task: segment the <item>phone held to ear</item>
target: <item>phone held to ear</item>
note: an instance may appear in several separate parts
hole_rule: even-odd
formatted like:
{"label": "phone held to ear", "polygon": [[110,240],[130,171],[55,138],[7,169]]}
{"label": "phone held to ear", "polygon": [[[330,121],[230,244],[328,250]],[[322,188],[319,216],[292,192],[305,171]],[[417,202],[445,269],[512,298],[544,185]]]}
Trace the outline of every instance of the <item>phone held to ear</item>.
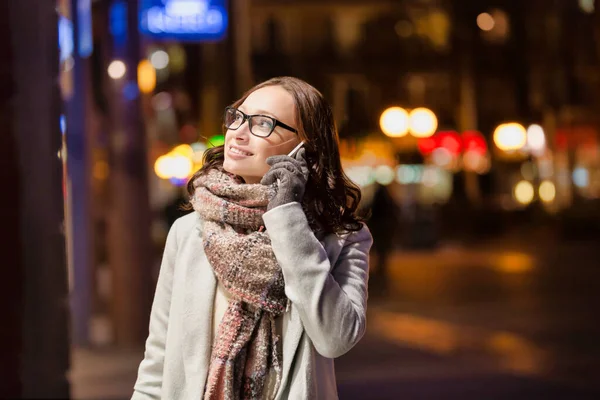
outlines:
{"label": "phone held to ear", "polygon": [[[288,155],[288,157],[293,157],[299,149],[303,146],[304,142],[305,141],[301,141]],[[280,179],[277,179],[277,186],[281,185],[280,184]]]}
{"label": "phone held to ear", "polygon": [[293,157],[298,150],[303,146],[304,142],[305,141],[301,141],[288,155],[289,157]]}

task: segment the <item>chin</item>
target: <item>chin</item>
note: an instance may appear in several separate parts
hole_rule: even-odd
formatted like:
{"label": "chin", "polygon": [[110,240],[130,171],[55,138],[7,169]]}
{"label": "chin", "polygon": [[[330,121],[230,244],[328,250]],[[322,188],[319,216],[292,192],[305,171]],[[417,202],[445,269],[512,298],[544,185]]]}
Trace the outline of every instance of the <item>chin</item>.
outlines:
{"label": "chin", "polygon": [[223,163],[223,169],[227,172],[236,175],[240,175],[241,170],[242,169],[237,166],[235,161],[225,159]]}

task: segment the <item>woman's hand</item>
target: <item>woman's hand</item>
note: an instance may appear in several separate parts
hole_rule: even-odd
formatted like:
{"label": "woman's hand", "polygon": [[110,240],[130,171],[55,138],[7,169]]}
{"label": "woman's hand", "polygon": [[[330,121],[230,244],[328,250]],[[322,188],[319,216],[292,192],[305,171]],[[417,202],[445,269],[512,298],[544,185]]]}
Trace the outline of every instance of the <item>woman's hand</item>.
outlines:
{"label": "woman's hand", "polygon": [[282,155],[269,157],[266,161],[271,167],[260,182],[265,185],[270,185],[276,182],[279,182],[276,194],[270,201],[267,208],[269,210],[288,203],[295,202],[302,202],[309,173],[305,157],[305,149],[301,148],[293,158],[286,155]]}

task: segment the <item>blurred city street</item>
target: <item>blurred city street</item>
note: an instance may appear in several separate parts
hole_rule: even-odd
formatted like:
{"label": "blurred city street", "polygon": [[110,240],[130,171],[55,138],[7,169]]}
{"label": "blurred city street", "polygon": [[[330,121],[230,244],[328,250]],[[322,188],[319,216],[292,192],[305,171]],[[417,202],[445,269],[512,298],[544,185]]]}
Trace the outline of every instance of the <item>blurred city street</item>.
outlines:
{"label": "blurred city street", "polygon": [[[148,323],[167,236],[176,219],[191,211],[199,177],[216,168],[236,176],[236,182],[257,183],[270,171],[266,156],[290,154],[284,147],[303,142],[307,171],[302,205],[312,231],[343,232],[348,221],[365,220],[374,239],[371,251],[367,334],[353,350],[335,361],[340,399],[600,399],[600,322],[596,309],[600,278],[600,0],[289,0],[21,0],[0,3],[2,65],[0,69],[0,168],[7,191],[0,208],[6,274],[0,282],[2,321],[0,332],[0,399],[25,398],[125,399],[131,396],[148,333]],[[252,106],[255,84],[266,84],[265,89],[286,89]],[[197,272],[194,262],[181,261],[178,246],[176,266]],[[240,158],[239,170],[224,166],[231,155]],[[302,281],[303,288],[318,289],[320,283]],[[353,282],[336,276],[341,287]],[[309,294],[303,300],[330,299]],[[251,268],[252,257],[238,264]],[[184,300],[172,304],[208,304]],[[299,94],[298,84],[313,95]],[[291,102],[278,101],[279,93]]]}
{"label": "blurred city street", "polygon": [[[596,378],[600,369],[600,350],[594,303],[600,288],[600,273],[597,262],[600,252],[592,243],[558,244],[544,233],[526,232],[472,246],[449,243],[434,252],[407,251],[395,253],[391,258],[387,295],[381,295],[371,288],[368,331],[363,340],[349,353],[336,361],[340,399],[593,399],[600,395],[600,384]],[[130,395],[142,349],[128,351],[106,350],[75,350],[73,356],[72,389],[74,399],[124,398]]]}

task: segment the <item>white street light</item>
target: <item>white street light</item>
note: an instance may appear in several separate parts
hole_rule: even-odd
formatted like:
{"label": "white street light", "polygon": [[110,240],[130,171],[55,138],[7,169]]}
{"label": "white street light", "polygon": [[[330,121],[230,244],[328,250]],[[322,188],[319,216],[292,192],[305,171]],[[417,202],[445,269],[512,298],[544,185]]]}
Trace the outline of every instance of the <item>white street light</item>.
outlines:
{"label": "white street light", "polygon": [[107,70],[110,77],[111,78],[116,80],[122,78],[126,74],[127,68],[124,62],[120,60],[113,60],[109,65]]}
{"label": "white street light", "polygon": [[154,67],[158,70],[163,69],[167,67],[169,63],[169,57],[168,53],[163,50],[158,50],[154,52],[153,52],[150,57],[150,61]]}
{"label": "white street light", "polygon": [[381,114],[380,121],[380,128],[384,134],[390,137],[400,137],[404,136],[408,133],[409,125],[409,119],[408,112],[402,108],[398,107],[392,107],[387,109]]}
{"label": "white street light", "polygon": [[539,155],[543,152],[546,146],[546,141],[545,134],[543,129],[540,125],[534,124],[527,129],[527,143],[528,147],[532,153]]}
{"label": "white street light", "polygon": [[409,118],[410,124],[409,129],[411,134],[415,137],[420,138],[424,138],[432,136],[435,132],[438,126],[438,121],[436,115],[430,110],[426,108],[420,107],[422,108],[417,108],[411,111]]}
{"label": "white street light", "polygon": [[513,122],[504,124],[497,127],[494,133],[493,138],[494,142],[499,149],[505,151],[513,151],[518,150],[524,147],[527,141],[527,133],[524,127],[518,123]]}

